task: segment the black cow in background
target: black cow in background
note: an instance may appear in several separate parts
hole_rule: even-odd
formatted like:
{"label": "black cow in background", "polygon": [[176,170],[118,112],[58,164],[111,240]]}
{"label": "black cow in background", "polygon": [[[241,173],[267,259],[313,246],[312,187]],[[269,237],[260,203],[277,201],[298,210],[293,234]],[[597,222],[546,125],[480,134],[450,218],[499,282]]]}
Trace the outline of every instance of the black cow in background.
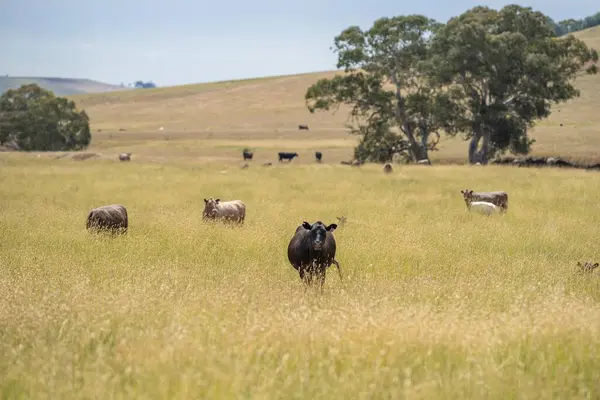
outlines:
{"label": "black cow in background", "polygon": [[280,152],[278,153],[279,161],[280,162],[285,159],[286,161],[287,159],[290,163],[292,159],[293,160],[294,157],[298,157],[299,155],[296,153],[284,152]]}
{"label": "black cow in background", "polygon": [[252,152],[248,150],[244,150],[243,153],[243,157],[244,161],[247,160],[252,160],[253,156],[253,152]]}
{"label": "black cow in background", "polygon": [[309,129],[308,125],[302,124],[301,123],[298,127],[299,130],[309,130]]}
{"label": "black cow in background", "polygon": [[322,152],[318,151],[314,153],[316,154],[315,155],[317,162],[321,162],[322,160]]}

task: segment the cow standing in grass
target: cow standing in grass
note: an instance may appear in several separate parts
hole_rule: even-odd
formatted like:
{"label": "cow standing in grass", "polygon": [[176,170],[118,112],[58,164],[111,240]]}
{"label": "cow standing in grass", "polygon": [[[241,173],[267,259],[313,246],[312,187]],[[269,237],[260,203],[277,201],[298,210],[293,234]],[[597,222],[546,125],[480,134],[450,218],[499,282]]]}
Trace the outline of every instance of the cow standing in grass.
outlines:
{"label": "cow standing in grass", "polygon": [[113,233],[126,233],[128,226],[128,216],[126,208],[123,205],[116,204],[97,207],[89,211],[86,223],[86,228],[90,231],[107,231]]}
{"label": "cow standing in grass", "polygon": [[504,191],[482,192],[475,192],[472,190],[466,189],[461,191],[465,202],[468,208],[471,202],[486,202],[491,203],[501,208],[501,212],[506,212],[508,208],[508,194]]}
{"label": "cow standing in grass", "polygon": [[130,161],[132,153],[121,153],[119,156],[119,160],[122,161]]}
{"label": "cow standing in grass", "polygon": [[342,279],[341,269],[339,263],[335,260],[336,250],[336,242],[333,232],[337,227],[336,223],[325,226],[320,220],[312,224],[305,221],[296,230],[294,235],[290,241],[288,247],[288,259],[291,264],[299,273],[301,279],[306,285],[310,285],[315,281],[319,284],[322,292],[327,268],[333,264],[337,266],[340,279]]}
{"label": "cow standing in grass", "polygon": [[322,162],[322,152],[318,151],[314,153],[316,154],[315,155],[317,162]]}
{"label": "cow standing in grass", "polygon": [[243,153],[243,157],[244,161],[248,160],[252,160],[253,158],[253,152],[246,150],[244,150]]}
{"label": "cow standing in grass", "polygon": [[299,156],[296,152],[292,153],[288,152],[280,152],[278,153],[279,161],[280,162],[285,159],[286,161],[287,159],[290,163],[292,161],[294,157],[298,157]]}
{"label": "cow standing in grass", "polygon": [[220,220],[227,223],[234,223],[243,224],[245,219],[246,211],[246,205],[240,200],[235,200],[222,202],[218,199],[208,198],[210,199],[204,199],[205,207],[202,214],[204,220]]}

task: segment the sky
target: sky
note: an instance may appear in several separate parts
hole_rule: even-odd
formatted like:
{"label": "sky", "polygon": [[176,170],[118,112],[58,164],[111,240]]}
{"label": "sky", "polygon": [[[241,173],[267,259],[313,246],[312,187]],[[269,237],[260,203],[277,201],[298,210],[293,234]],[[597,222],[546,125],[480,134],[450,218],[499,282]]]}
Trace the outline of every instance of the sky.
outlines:
{"label": "sky", "polygon": [[[421,13],[442,23],[476,5],[485,5],[497,9],[512,2],[493,0],[418,0],[414,1],[380,0],[164,0],[0,0],[0,75],[77,78],[91,79],[113,84],[130,83],[140,80],[154,82],[159,86],[163,86],[329,70],[335,69],[336,59],[331,49],[333,38],[348,26],[357,25],[366,30],[379,17]],[[557,21],[568,18],[582,18],[600,11],[600,4],[591,0],[531,0],[520,4],[545,13]]]}

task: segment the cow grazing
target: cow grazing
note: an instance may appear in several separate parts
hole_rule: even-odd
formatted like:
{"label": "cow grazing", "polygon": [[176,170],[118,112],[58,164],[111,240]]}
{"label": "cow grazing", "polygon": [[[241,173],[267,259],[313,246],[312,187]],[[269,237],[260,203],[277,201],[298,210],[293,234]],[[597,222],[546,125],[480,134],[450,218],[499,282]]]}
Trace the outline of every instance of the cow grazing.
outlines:
{"label": "cow grazing", "polygon": [[114,234],[119,233],[123,234],[127,232],[128,226],[128,216],[126,208],[122,205],[118,204],[113,204],[94,208],[89,211],[86,223],[86,229],[90,231],[107,231]]}
{"label": "cow grazing", "polygon": [[119,160],[122,161],[130,161],[132,153],[121,153],[119,156]]}
{"label": "cow grazing", "polygon": [[485,215],[490,215],[501,211],[500,207],[492,203],[483,201],[474,201],[467,204],[468,212],[474,211],[479,212]]}
{"label": "cow grazing", "polygon": [[384,165],[383,172],[387,174],[388,173],[392,173],[393,171],[392,165],[389,163],[387,163]]}
{"label": "cow grazing", "polygon": [[294,157],[298,157],[300,156],[296,153],[284,152],[280,152],[278,153],[279,161],[280,162],[285,159],[286,161],[287,159],[290,163],[292,161]]}
{"label": "cow grazing", "polygon": [[317,162],[321,162],[322,160],[322,152],[317,151],[316,153],[315,151],[315,155]]}
{"label": "cow grazing", "polygon": [[341,281],[342,277],[340,265],[335,259],[336,251],[336,241],[333,233],[337,226],[336,224],[324,225],[320,220],[312,224],[304,221],[296,230],[294,235],[290,241],[288,247],[288,259],[291,264],[299,273],[300,278],[306,285],[310,285],[315,281],[319,284],[322,292],[327,268],[334,264],[336,265]]}
{"label": "cow grazing", "polygon": [[301,130],[309,130],[309,129],[308,125],[303,124],[299,124],[301,125],[298,125],[298,129]]}
{"label": "cow grazing", "polygon": [[241,225],[244,222],[246,213],[246,205],[240,200],[235,200],[222,202],[218,199],[208,198],[210,199],[204,199],[205,205],[202,215],[203,220],[220,220],[227,223],[237,223]]}
{"label": "cow grazing", "polygon": [[508,194],[504,191],[482,192],[474,192],[473,190],[465,189],[465,191],[461,190],[464,200],[468,207],[470,202],[477,201],[482,201],[491,203],[501,208],[501,211],[506,212],[508,208]]}
{"label": "cow grazing", "polygon": [[246,150],[244,150],[243,153],[243,157],[244,161],[247,160],[252,160],[253,158],[253,152]]}

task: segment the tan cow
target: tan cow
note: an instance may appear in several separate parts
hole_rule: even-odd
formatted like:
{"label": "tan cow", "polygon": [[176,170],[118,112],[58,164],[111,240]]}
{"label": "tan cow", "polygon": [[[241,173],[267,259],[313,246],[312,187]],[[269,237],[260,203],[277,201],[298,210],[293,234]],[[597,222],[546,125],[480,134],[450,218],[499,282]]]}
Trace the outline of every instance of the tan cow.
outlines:
{"label": "tan cow", "polygon": [[205,207],[202,214],[204,220],[212,219],[213,220],[222,220],[225,222],[232,222],[242,224],[244,223],[246,212],[246,205],[240,200],[235,200],[222,202],[218,199],[208,198],[210,199],[204,199],[205,203]]}
{"label": "tan cow", "polygon": [[128,216],[126,208],[122,205],[118,204],[112,204],[91,209],[88,215],[86,225],[86,229],[97,231],[104,230],[109,231],[112,233],[126,233],[128,226]]}
{"label": "tan cow", "polygon": [[487,202],[491,203],[501,208],[501,211],[506,212],[508,208],[508,194],[504,191],[482,192],[475,192],[472,190],[466,189],[461,191],[465,202],[468,208],[471,203],[476,201]]}

